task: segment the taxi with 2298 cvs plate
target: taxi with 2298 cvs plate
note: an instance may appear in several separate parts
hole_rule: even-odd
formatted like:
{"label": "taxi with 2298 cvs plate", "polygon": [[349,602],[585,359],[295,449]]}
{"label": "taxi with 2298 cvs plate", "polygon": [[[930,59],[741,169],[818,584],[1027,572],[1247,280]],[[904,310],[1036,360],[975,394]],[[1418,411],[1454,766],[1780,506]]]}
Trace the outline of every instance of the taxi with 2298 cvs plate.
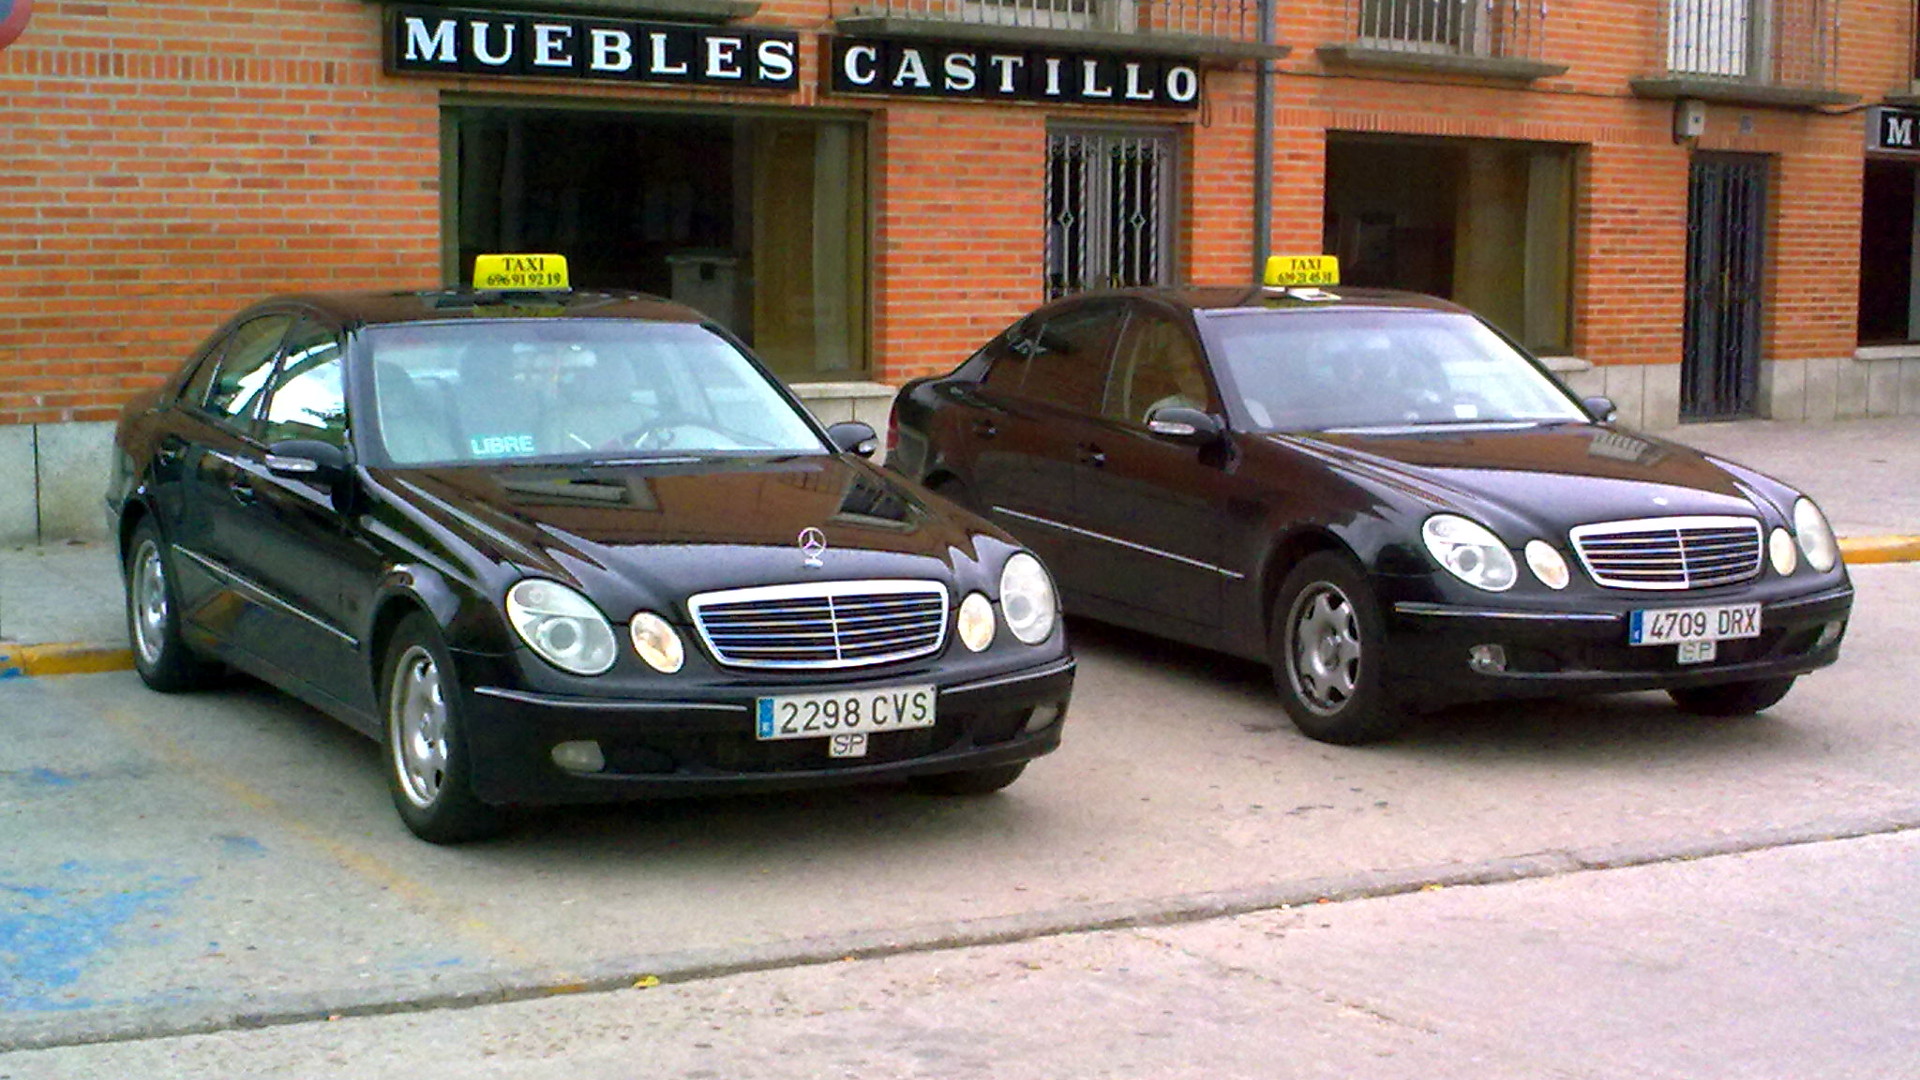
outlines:
{"label": "taxi with 2298 cvs plate", "polygon": [[1284,707],[1304,734],[1332,743],[1358,743],[1389,736],[1410,712],[1467,700],[1663,689],[1687,712],[1750,714],[1780,701],[1797,678],[1837,659],[1854,595],[1828,523],[1809,497],[1751,469],[1612,424],[1610,401],[1577,399],[1540,363],[1472,312],[1429,296],[1340,286],[1332,257],[1275,258],[1263,286],[1133,289],[1075,295],[1027,314],[948,375],[910,382],[895,401],[888,466],[971,507],[1020,538],[1056,570],[1067,611],[1269,663]]}
{"label": "taxi with 2298 cvs plate", "polygon": [[1058,743],[1075,673],[1048,570],[1007,533],[876,468],[872,428],[854,421],[824,428],[730,335],[687,308],[641,294],[568,290],[560,256],[480,257],[473,290],[286,296],[251,306],[214,333],[168,381],[128,404],[119,423],[108,504],[120,541],[137,670],[150,687],[171,692],[203,684],[222,662],[255,674],[381,741],[394,802],[405,824],[425,840],[455,843],[499,830],[506,806],[788,788],[896,778],[933,793],[982,794],[1002,788]]}

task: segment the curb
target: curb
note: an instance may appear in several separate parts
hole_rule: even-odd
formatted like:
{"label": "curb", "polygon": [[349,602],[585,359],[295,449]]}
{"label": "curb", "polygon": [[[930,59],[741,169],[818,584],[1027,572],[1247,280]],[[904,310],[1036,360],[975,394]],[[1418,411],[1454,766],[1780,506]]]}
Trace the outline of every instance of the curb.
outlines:
{"label": "curb", "polygon": [[1842,539],[1837,542],[1844,561],[1850,565],[1897,562],[1920,561],[1920,536],[1877,536]]}
{"label": "curb", "polygon": [[133,665],[132,651],[128,648],[70,643],[60,644],[23,645],[0,641],[0,679],[49,675],[89,674],[132,669]]}

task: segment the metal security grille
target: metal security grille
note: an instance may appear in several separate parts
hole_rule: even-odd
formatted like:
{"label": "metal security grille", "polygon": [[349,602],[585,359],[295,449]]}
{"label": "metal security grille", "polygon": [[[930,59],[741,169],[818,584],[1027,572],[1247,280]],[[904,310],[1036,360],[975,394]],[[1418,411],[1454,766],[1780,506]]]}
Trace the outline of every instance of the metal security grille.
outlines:
{"label": "metal security grille", "polygon": [[1698,516],[1628,520],[1579,526],[1569,532],[1577,553],[1592,579],[1605,587],[1640,590],[1681,590],[1705,588],[1748,580],[1760,572],[1762,548],[1760,522],[1751,518]]}
{"label": "metal security grille", "polygon": [[1171,133],[1080,131],[1057,130],[1049,133],[1047,182],[1046,292],[1049,299],[1090,289],[1168,284],[1173,217],[1175,141]]}
{"label": "metal security grille", "polygon": [[1547,5],[1539,0],[1345,0],[1350,19],[1354,21],[1359,40],[1371,48],[1399,51],[1456,53],[1474,56],[1540,59],[1543,53]]}
{"label": "metal security grille", "polygon": [[877,664],[929,655],[941,649],[947,624],[947,590],[936,582],[865,580],[858,581],[774,586],[704,593],[688,601],[697,631],[712,655],[724,665],[759,668],[842,668]]}
{"label": "metal security grille", "polygon": [[1692,162],[1689,195],[1686,302],[1683,335],[1681,415],[1688,419],[1715,419],[1752,415],[1758,398],[1762,305],[1763,248],[1766,206],[1766,158],[1757,155],[1699,154]]}

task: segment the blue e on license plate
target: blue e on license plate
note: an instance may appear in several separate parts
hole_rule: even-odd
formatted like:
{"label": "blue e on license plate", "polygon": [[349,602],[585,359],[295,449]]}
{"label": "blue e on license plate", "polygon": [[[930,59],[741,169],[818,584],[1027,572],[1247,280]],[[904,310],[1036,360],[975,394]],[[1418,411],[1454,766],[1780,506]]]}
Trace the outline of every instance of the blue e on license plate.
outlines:
{"label": "blue e on license plate", "polygon": [[756,739],[763,740],[817,738],[934,726],[937,691],[933,684],[762,697],[756,701]]}
{"label": "blue e on license plate", "polygon": [[1723,606],[1640,610],[1631,611],[1629,622],[1629,644],[1634,646],[1713,641],[1758,637],[1760,633],[1761,607],[1759,603]]}

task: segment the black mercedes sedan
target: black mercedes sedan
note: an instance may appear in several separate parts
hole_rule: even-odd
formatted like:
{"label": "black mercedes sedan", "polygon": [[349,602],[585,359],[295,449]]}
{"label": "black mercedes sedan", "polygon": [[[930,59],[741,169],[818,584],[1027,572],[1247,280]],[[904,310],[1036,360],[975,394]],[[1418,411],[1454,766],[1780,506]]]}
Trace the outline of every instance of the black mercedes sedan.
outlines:
{"label": "black mercedes sedan", "polygon": [[1815,503],[1790,487],[1739,465],[1613,425],[1606,399],[1579,400],[1534,358],[1468,310],[1427,296],[1332,286],[1328,285],[1117,290],[1062,299],[1020,319],[949,374],[907,384],[895,403],[887,465],[1002,524],[1055,569],[1067,611],[1270,664],[1283,705],[1304,734],[1346,745],[1389,736],[1409,713],[1467,700],[1665,689],[1683,711],[1724,716],[1753,713],[1780,701],[1797,677],[1836,660],[1853,595],[1830,528]]}
{"label": "black mercedes sedan", "polygon": [[286,296],[250,306],[213,334],[169,380],[130,403],[119,422],[109,508],[119,535],[137,672],[155,690],[186,690],[227,664],[258,676],[383,742],[393,800],[407,827],[427,841],[456,842],[499,831],[506,806],[786,788],[896,778],[933,793],[980,794],[1003,788],[1058,743],[1075,673],[1048,570],[1008,534],[864,461],[877,439],[864,423],[821,427],[737,340],[689,309],[646,295],[564,290],[542,275],[543,288]]}

